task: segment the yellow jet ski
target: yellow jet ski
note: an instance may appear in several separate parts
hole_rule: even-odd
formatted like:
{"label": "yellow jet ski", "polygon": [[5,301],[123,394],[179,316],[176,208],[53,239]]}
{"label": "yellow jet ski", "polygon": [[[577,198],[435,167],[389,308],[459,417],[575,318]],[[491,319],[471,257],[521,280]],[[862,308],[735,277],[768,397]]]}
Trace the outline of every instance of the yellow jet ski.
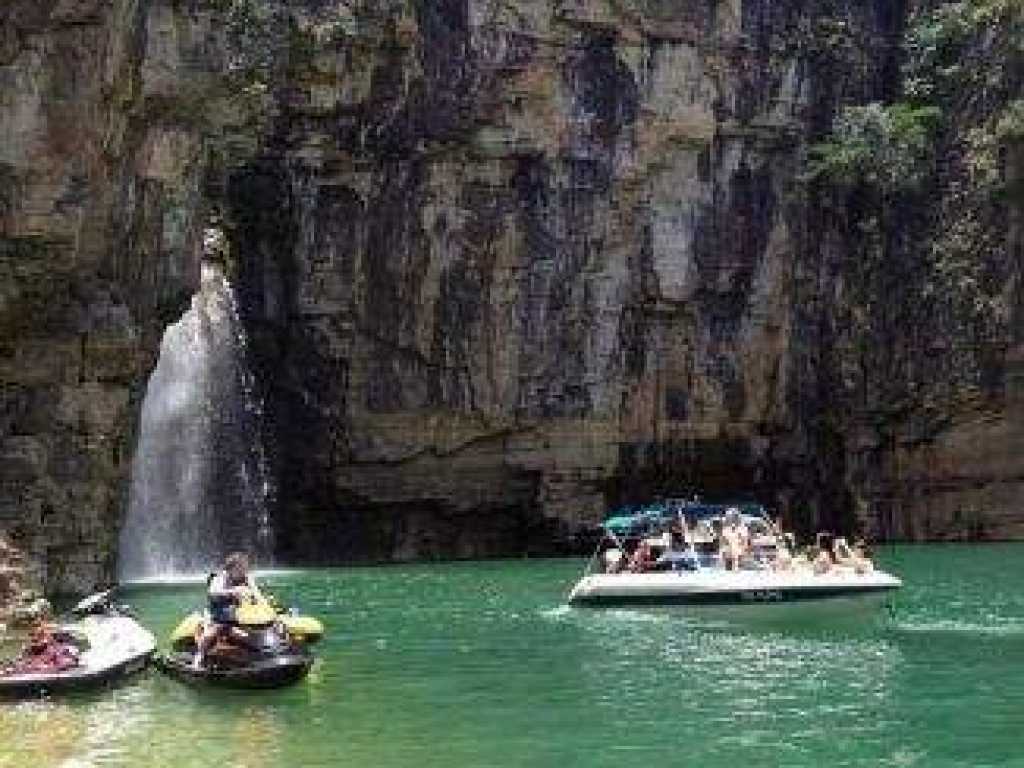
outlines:
{"label": "yellow jet ski", "polygon": [[[271,611],[274,618],[282,624],[291,640],[298,645],[307,646],[314,644],[323,638],[324,630],[323,624],[314,617],[302,615],[286,610],[273,594],[264,593],[265,600],[260,603],[242,603],[238,608],[239,614],[254,617]],[[185,617],[173,631],[171,637],[171,647],[176,650],[186,650],[195,652],[197,632],[204,621],[203,613],[196,611]]]}
{"label": "yellow jet ski", "polygon": [[202,631],[205,617],[198,612],[188,615],[171,634],[171,652],[157,659],[157,665],[165,672],[187,682],[217,684],[235,687],[277,687],[296,682],[306,676],[314,660],[307,646],[323,637],[323,627],[316,619],[281,613],[280,606],[261,596],[251,595],[236,606],[234,624],[224,630],[205,654],[203,666],[196,668],[193,664],[198,638]]}

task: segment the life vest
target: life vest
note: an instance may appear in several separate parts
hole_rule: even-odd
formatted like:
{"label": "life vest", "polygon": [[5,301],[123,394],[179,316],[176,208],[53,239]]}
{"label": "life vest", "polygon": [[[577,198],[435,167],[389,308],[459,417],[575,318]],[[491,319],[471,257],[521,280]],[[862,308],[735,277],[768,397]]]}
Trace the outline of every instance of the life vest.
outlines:
{"label": "life vest", "polygon": [[247,579],[236,580],[232,578],[229,572],[225,571],[211,573],[207,578],[208,600],[208,609],[212,619],[219,623],[234,623],[236,610],[235,599],[231,596],[210,595],[209,590],[214,580],[220,576],[224,576],[224,583],[230,588],[247,585]]}

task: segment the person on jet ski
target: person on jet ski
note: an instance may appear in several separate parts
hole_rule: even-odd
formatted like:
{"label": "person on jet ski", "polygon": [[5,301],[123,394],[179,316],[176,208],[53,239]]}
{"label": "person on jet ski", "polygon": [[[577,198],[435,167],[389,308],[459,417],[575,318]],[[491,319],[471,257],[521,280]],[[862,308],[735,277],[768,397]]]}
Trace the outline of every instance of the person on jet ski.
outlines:
{"label": "person on jet ski", "polygon": [[53,626],[43,619],[39,619],[32,628],[28,641],[19,657],[4,670],[4,674],[33,674],[63,672],[78,666],[80,653],[79,649],[58,634]]}
{"label": "person on jet ski", "polygon": [[262,594],[250,572],[248,558],[244,553],[236,552],[227,556],[222,570],[210,575],[207,592],[209,620],[204,623],[202,634],[197,643],[197,650],[192,664],[197,670],[202,667],[206,653],[220,635],[231,630],[236,621],[236,608],[241,601],[248,597],[263,598]]}

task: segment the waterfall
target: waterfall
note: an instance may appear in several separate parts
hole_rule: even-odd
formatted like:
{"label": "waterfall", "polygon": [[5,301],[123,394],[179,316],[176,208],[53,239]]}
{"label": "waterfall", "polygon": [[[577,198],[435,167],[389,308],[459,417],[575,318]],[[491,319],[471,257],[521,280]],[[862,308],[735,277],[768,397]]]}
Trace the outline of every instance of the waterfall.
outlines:
{"label": "waterfall", "polygon": [[265,564],[273,548],[269,506],[273,492],[262,433],[263,413],[247,358],[247,341],[233,289],[219,264],[203,261],[200,288],[180,321],[168,327],[163,337],[158,363],[150,378],[142,407],[136,451],[133,459],[128,512],[121,532],[119,576],[124,580],[206,572],[220,563],[227,551],[243,550],[254,560]]}

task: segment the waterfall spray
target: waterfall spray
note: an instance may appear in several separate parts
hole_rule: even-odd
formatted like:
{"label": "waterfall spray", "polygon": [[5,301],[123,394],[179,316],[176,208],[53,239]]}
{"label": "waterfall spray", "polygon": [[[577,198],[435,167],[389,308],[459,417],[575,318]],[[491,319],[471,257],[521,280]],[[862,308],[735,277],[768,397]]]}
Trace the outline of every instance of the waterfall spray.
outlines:
{"label": "waterfall spray", "polygon": [[218,564],[228,550],[243,549],[264,565],[272,553],[272,527],[269,512],[273,491],[263,437],[263,409],[247,359],[247,340],[232,287],[219,263],[203,261],[200,288],[193,298],[190,309],[164,333],[158,363],[149,381],[142,409],[136,452],[133,458],[129,505],[120,541],[120,577],[127,580],[207,571]]}

